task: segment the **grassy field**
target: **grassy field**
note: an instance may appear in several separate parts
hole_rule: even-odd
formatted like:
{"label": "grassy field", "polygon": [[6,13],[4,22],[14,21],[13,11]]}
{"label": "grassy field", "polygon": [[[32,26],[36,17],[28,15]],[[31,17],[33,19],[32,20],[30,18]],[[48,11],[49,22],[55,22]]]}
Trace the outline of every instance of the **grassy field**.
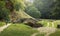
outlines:
{"label": "grassy field", "polygon": [[6,24],[5,23],[5,22],[0,22],[0,27]]}
{"label": "grassy field", "polygon": [[[41,34],[36,30],[31,27],[28,26],[23,24],[13,24],[0,33],[0,36],[30,36],[35,33],[39,33],[35,36],[45,36],[47,34]],[[48,27],[52,27],[52,21],[54,24],[54,28],[56,28],[58,26],[56,25],[60,23],[60,20],[43,20],[36,23],[40,23],[44,25],[44,27],[47,27],[47,22],[48,24],[49,22],[49,26]],[[60,36],[60,30],[57,30],[56,32],[49,35],[50,36]],[[3,24],[3,22],[1,22],[0,21],[0,26],[3,26],[1,24]]]}
{"label": "grassy field", "polygon": [[39,31],[36,30],[33,30],[31,27],[21,24],[13,24],[10,26],[1,33],[0,32],[0,36],[30,36],[34,33]]}
{"label": "grassy field", "polygon": [[19,16],[17,17],[24,18],[34,18],[32,17],[23,11],[20,10],[17,12]]}
{"label": "grassy field", "polygon": [[49,35],[50,36],[60,36],[60,30],[57,30],[56,32]]}

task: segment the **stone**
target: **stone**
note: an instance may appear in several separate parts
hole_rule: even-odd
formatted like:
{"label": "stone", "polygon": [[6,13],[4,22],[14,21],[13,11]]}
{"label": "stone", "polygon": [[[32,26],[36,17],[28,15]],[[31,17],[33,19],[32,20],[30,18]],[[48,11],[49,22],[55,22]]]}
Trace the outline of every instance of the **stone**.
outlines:
{"label": "stone", "polygon": [[57,28],[60,28],[60,23],[58,26],[57,24]]}
{"label": "stone", "polygon": [[33,19],[28,19],[24,21],[24,24],[29,26],[32,27],[39,28],[37,27],[42,27],[44,25],[36,23],[37,22],[39,22]]}

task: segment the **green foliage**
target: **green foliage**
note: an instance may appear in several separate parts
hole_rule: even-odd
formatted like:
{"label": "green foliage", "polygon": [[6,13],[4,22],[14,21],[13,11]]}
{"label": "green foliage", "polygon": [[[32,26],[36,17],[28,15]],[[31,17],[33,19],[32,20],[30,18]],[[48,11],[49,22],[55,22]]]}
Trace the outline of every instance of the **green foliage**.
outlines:
{"label": "green foliage", "polygon": [[15,4],[16,11],[19,11],[20,7],[20,4]]}
{"label": "green foliage", "polygon": [[36,8],[40,11],[41,11],[41,18],[45,18],[54,19],[60,19],[60,0],[34,0],[33,6],[34,4]]}
{"label": "green foliage", "polygon": [[39,10],[38,12],[38,9],[33,6],[28,6],[25,10],[26,13],[35,18],[40,18],[41,14]]}
{"label": "green foliage", "polygon": [[5,2],[4,1],[0,1],[0,21],[2,19],[7,20],[5,19],[9,18],[9,11],[10,13],[9,9],[5,8]]}
{"label": "green foliage", "polygon": [[13,4],[15,10],[19,11],[19,9],[22,10],[24,10],[24,6],[25,8],[24,4],[25,5],[23,0],[11,0],[11,1]]}
{"label": "green foliage", "polygon": [[[9,3],[6,2],[6,0],[0,0],[0,20],[3,19],[7,21],[8,21],[10,17],[9,17],[11,10],[14,11],[14,10],[19,11],[20,10],[24,10],[24,1],[22,0],[7,0]],[[6,3],[7,3],[7,4],[6,5]],[[11,5],[8,5],[9,4]]]}
{"label": "green foliage", "polygon": [[56,1],[51,13],[52,13],[52,18],[55,19],[60,19],[60,0],[56,0]]}
{"label": "green foliage", "polygon": [[34,0],[33,6],[34,4],[36,8],[38,8],[39,11],[44,11],[42,10],[46,11],[46,8],[48,12],[49,7],[53,2],[55,0]]}

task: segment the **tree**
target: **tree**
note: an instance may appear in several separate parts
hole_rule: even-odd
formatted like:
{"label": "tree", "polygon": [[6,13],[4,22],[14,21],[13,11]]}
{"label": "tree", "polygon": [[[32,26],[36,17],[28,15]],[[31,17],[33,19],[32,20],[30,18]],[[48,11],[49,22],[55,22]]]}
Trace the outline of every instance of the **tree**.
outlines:
{"label": "tree", "polygon": [[2,19],[6,20],[7,19],[8,21],[9,17],[9,11],[10,13],[9,8],[8,10],[5,6],[5,2],[4,1],[0,1],[0,20],[4,20]]}
{"label": "tree", "polygon": [[34,4],[35,6],[41,13],[41,18],[50,18],[51,12],[50,14],[51,10],[51,7],[54,2],[54,0],[34,0],[33,6]]}
{"label": "tree", "polygon": [[[13,19],[13,16],[15,16],[17,14],[16,11],[19,11],[19,10],[24,10],[24,7],[26,7],[24,6],[24,2],[23,2],[24,0],[0,0],[0,19],[5,19],[6,20],[8,19],[8,16],[10,19]],[[10,16],[9,16],[10,15]],[[12,18],[11,17],[12,17]],[[15,18],[15,17],[14,17]]]}
{"label": "tree", "polygon": [[54,7],[52,9],[52,13],[51,11],[52,16],[50,16],[54,19],[60,19],[60,0],[56,0]]}
{"label": "tree", "polygon": [[41,14],[39,10],[38,12],[38,9],[33,6],[28,6],[25,10],[26,13],[35,18],[40,18]]}

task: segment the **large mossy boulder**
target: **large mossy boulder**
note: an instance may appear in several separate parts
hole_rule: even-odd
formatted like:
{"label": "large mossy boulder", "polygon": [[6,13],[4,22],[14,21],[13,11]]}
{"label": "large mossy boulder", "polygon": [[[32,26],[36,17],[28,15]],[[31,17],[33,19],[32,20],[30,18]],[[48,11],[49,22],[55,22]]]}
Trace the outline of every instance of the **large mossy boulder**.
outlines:
{"label": "large mossy boulder", "polygon": [[37,28],[38,27],[42,27],[44,25],[36,23],[38,22],[38,21],[34,19],[31,18],[26,20],[22,23],[24,23],[26,25]]}

